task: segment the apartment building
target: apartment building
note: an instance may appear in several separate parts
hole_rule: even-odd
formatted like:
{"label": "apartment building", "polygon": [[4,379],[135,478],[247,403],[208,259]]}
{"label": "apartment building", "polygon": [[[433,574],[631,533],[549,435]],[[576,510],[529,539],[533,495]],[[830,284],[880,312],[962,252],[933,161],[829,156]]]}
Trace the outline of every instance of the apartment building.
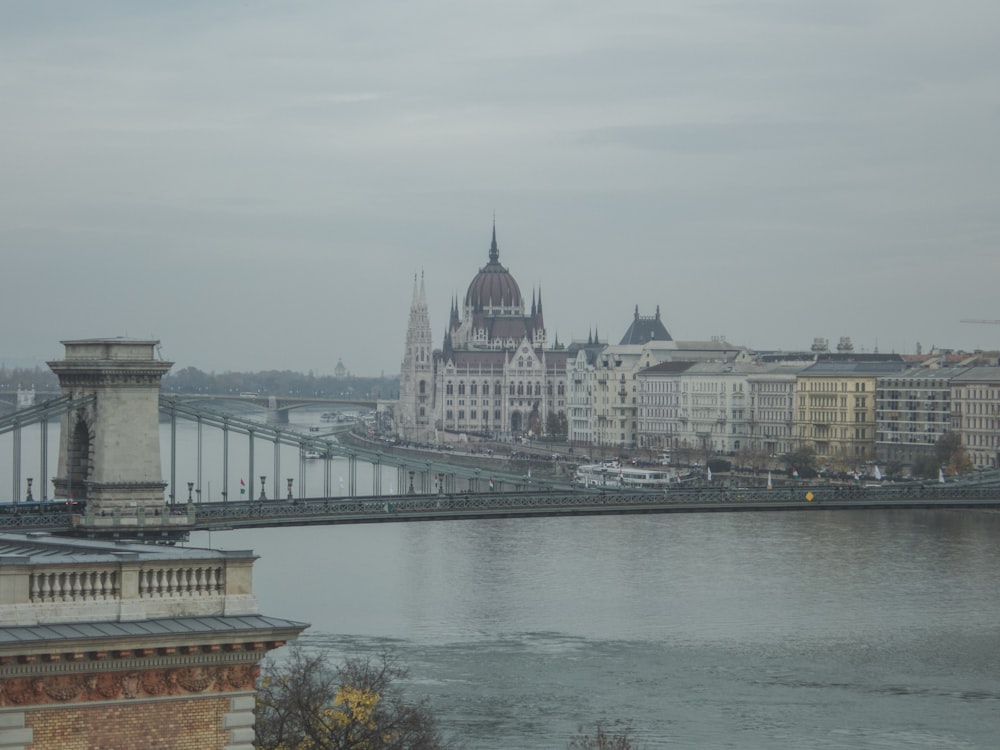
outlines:
{"label": "apartment building", "polygon": [[951,402],[952,428],[961,434],[963,445],[973,465],[978,468],[1000,468],[1000,367],[975,366],[955,375],[951,380]]}
{"label": "apartment building", "polygon": [[898,373],[879,377],[876,381],[876,459],[885,464],[910,464],[933,455],[936,443],[944,433],[952,429],[951,379],[969,368],[939,368],[911,367]]}
{"label": "apartment building", "polygon": [[804,369],[798,374],[796,384],[795,435],[800,447],[811,447],[815,452],[818,461],[829,465],[836,469],[847,470],[863,462],[875,459],[876,423],[876,386],[878,377],[897,373],[907,366],[901,361],[841,360],[836,361],[824,360]]}

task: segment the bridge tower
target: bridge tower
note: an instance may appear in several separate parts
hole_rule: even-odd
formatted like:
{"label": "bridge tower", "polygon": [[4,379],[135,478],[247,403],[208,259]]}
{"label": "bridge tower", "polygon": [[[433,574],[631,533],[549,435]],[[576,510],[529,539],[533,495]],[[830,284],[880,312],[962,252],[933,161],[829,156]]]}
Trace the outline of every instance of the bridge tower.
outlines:
{"label": "bridge tower", "polygon": [[75,400],[90,399],[90,404],[62,416],[57,475],[54,480],[54,496],[58,498],[88,498],[88,514],[141,517],[158,514],[163,509],[165,483],[162,478],[159,437],[159,394],[161,378],[173,364],[155,359],[156,340],[111,338],[64,341],[65,359],[47,363],[59,380],[62,394]]}

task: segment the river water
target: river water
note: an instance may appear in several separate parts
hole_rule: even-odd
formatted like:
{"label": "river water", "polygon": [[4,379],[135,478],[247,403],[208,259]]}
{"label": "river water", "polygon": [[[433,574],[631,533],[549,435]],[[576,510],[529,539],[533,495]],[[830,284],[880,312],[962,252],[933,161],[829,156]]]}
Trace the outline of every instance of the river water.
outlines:
{"label": "river water", "polygon": [[[334,658],[392,652],[410,671],[407,693],[427,698],[446,731],[469,749],[562,749],[580,726],[630,724],[644,748],[727,748],[771,750],[813,748],[997,748],[1000,725],[1000,513],[985,511],[830,511],[461,521],[251,530],[193,534],[189,545],[256,551],[255,588],[262,613],[312,623],[302,639],[308,647],[327,649]],[[178,477],[194,479],[191,460],[193,432],[180,432]],[[270,448],[258,452],[256,466],[266,466]],[[231,490],[244,467],[232,466]]]}
{"label": "river water", "polygon": [[914,511],[870,512],[821,511],[805,513],[759,513],[472,521],[258,530],[195,535],[191,544],[255,550],[261,557],[255,568],[255,586],[262,612],[312,623],[303,640],[338,657],[392,651],[411,671],[410,693],[427,697],[446,729],[470,748],[562,748],[579,726],[628,721],[646,748],[996,748],[1000,725],[1000,513]]}

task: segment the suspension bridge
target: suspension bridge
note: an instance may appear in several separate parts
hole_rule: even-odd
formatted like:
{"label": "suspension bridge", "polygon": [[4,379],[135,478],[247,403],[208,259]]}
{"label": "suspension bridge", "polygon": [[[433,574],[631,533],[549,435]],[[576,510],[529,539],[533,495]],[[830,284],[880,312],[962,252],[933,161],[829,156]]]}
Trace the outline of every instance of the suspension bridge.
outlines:
{"label": "suspension bridge", "polygon": [[[12,502],[0,504],[0,528],[166,541],[182,540],[192,531],[274,526],[618,514],[908,508],[988,509],[1000,507],[1000,473],[983,474],[970,481],[926,484],[886,484],[870,487],[794,484],[773,489],[670,486],[666,489],[573,488],[565,478],[534,476],[473,465],[459,465],[449,455],[401,453],[379,444],[346,444],[333,435],[314,435],[283,423],[274,424],[215,410],[196,400],[159,393],[159,379],[171,365],[153,359],[154,342],[109,339],[66,342],[67,358],[48,364],[59,377],[62,395],[0,419],[0,434],[12,433]],[[203,474],[203,431],[216,430],[222,434],[222,477],[229,478],[229,460],[238,461],[253,479],[256,443],[270,443],[273,450],[272,485],[268,493],[263,475],[259,495],[253,490],[234,499],[225,478],[220,502],[201,502]],[[22,430],[39,425],[41,476],[48,477],[47,426],[55,418],[60,419],[59,454],[49,499],[47,481],[41,481],[34,498],[30,478],[25,492],[21,474]],[[196,481],[186,481],[187,495],[177,481],[177,425],[184,420],[196,424],[197,460]],[[281,487],[281,446],[292,446],[298,453],[298,493],[293,492],[293,477]],[[306,493],[306,455],[318,455],[325,465],[322,492]],[[160,462],[160,415],[170,423],[170,455],[166,482]],[[347,467],[346,496],[333,496],[331,464]],[[240,435],[249,448],[245,458],[230,455],[230,435]],[[358,465],[370,466],[371,486],[359,480]],[[394,477],[386,493],[385,475]]]}

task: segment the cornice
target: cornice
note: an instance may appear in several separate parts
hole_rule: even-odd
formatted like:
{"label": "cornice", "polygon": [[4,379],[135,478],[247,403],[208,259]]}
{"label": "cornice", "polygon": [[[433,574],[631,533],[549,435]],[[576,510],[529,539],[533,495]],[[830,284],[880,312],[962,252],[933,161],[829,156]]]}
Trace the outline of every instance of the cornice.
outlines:
{"label": "cornice", "polygon": [[268,651],[284,645],[284,641],[256,641],[194,646],[125,649],[74,653],[56,653],[0,658],[0,708],[58,703],[99,701],[232,692],[253,690],[260,673],[259,662]]}
{"label": "cornice", "polygon": [[230,665],[184,666],[173,668],[150,667],[138,670],[122,671],[104,671],[87,674],[74,674],[70,673],[36,676],[13,677],[0,680],[0,708],[39,706],[45,705],[192,696],[252,691],[261,672],[258,664],[245,662]]}

